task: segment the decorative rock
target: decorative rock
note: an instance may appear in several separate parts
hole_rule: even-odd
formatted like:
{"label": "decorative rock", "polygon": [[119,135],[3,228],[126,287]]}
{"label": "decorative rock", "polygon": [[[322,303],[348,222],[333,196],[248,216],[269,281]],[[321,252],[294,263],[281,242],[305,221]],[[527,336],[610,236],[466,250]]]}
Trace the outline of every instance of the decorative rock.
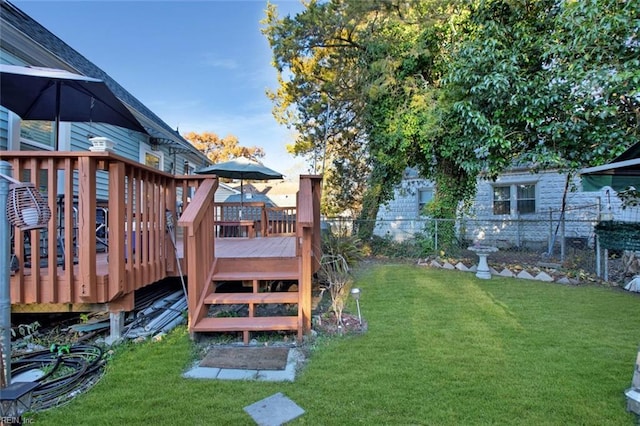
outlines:
{"label": "decorative rock", "polygon": [[571,284],[571,282],[568,277],[563,277],[559,279],[555,282],[562,284]]}
{"label": "decorative rock", "polygon": [[543,271],[536,275],[535,279],[541,281],[549,282],[553,282],[554,280],[552,277]]}
{"label": "decorative rock", "polygon": [[533,280],[535,278],[525,270],[524,270],[517,274],[517,278]]}
{"label": "decorative rock", "polygon": [[459,270],[461,271],[465,271],[465,272],[469,270],[469,268],[461,262],[458,262],[455,267]]}
{"label": "decorative rock", "polygon": [[448,262],[445,262],[443,266],[441,266],[445,269],[452,270],[456,268]]}
{"label": "decorative rock", "polygon": [[431,266],[439,268],[442,268],[442,265],[435,260],[432,260],[431,262]]}
{"label": "decorative rock", "polygon": [[513,277],[515,276],[514,273],[509,270],[510,269],[505,268],[499,273],[497,275],[505,277]]}

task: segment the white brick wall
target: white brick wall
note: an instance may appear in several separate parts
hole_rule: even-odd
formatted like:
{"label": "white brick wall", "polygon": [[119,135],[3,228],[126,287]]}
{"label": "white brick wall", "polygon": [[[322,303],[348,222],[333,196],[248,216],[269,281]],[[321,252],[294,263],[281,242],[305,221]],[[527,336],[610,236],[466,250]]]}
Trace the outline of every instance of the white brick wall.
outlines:
{"label": "white brick wall", "polygon": [[[501,175],[495,182],[479,179],[477,187],[477,195],[467,218],[465,237],[470,240],[482,240],[504,246],[520,246],[528,244],[546,244],[553,235],[561,235],[561,231],[556,229],[559,220],[565,183],[565,175],[554,171],[543,172],[534,174],[527,171],[513,171]],[[581,192],[580,178],[575,178],[570,185],[570,191],[567,195],[564,236],[586,238],[590,244],[593,240],[593,225],[598,219],[598,211],[606,212],[610,211],[614,220],[640,221],[640,210],[637,208],[622,210],[620,201],[613,190],[605,188],[597,192]],[[395,191],[396,197],[386,205],[380,207],[374,232],[378,236],[389,235],[398,241],[412,237],[414,233],[421,232],[425,224],[425,218],[420,216],[418,210],[418,193],[420,189],[433,187],[431,182],[417,177],[413,174],[409,174]],[[520,215],[520,222],[517,215],[493,215],[493,185],[531,184],[536,183],[536,213]]]}

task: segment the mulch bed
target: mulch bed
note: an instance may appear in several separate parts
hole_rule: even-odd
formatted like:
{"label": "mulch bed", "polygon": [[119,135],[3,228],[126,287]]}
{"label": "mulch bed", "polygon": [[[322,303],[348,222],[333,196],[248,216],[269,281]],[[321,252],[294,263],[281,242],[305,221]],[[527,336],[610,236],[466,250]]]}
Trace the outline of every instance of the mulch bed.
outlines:
{"label": "mulch bed", "polygon": [[284,370],[286,366],[289,351],[289,347],[218,347],[210,349],[204,359],[199,363],[200,367],[224,368],[233,369],[268,370]]}

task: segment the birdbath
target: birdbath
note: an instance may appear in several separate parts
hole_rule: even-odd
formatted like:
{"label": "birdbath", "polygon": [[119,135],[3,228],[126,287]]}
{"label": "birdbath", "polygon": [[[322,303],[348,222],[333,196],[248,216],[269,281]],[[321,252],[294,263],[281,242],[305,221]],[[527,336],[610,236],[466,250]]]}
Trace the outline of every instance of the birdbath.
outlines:
{"label": "birdbath", "polygon": [[484,245],[475,245],[468,247],[468,250],[475,252],[478,255],[479,259],[476,275],[476,277],[483,279],[490,279],[491,275],[487,260],[488,255],[497,251],[499,249],[496,247]]}

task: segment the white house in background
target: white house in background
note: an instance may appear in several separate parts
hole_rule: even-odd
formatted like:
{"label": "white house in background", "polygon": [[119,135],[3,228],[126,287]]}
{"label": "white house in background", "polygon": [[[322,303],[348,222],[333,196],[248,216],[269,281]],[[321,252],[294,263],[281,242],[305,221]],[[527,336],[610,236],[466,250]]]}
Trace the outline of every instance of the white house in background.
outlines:
{"label": "white house in background", "polygon": [[[532,173],[526,168],[514,168],[499,176],[495,181],[479,178],[477,184],[477,193],[469,211],[457,225],[464,238],[470,241],[483,241],[503,247],[531,247],[537,249],[547,245],[552,234],[558,237],[560,228],[556,229],[562,213],[562,201],[565,185],[566,175],[555,171]],[[392,201],[379,208],[374,235],[401,241],[411,237],[416,233],[424,232],[428,217],[422,211],[422,207],[432,199],[435,189],[432,182],[421,177],[415,169],[407,169],[401,183],[394,191],[395,195]],[[607,187],[595,192],[582,191],[580,178],[574,178],[570,185],[566,200],[564,236],[589,244],[593,242],[593,226],[603,213],[611,214],[617,220],[637,220],[638,214],[637,209],[622,210],[620,201],[613,190]]]}
{"label": "white house in background", "polygon": [[[278,207],[292,207],[296,205],[296,198],[299,187],[299,182],[287,180],[271,180],[269,181],[258,181],[244,184],[245,201],[264,201],[269,202]],[[240,201],[235,199],[229,201]]]}

